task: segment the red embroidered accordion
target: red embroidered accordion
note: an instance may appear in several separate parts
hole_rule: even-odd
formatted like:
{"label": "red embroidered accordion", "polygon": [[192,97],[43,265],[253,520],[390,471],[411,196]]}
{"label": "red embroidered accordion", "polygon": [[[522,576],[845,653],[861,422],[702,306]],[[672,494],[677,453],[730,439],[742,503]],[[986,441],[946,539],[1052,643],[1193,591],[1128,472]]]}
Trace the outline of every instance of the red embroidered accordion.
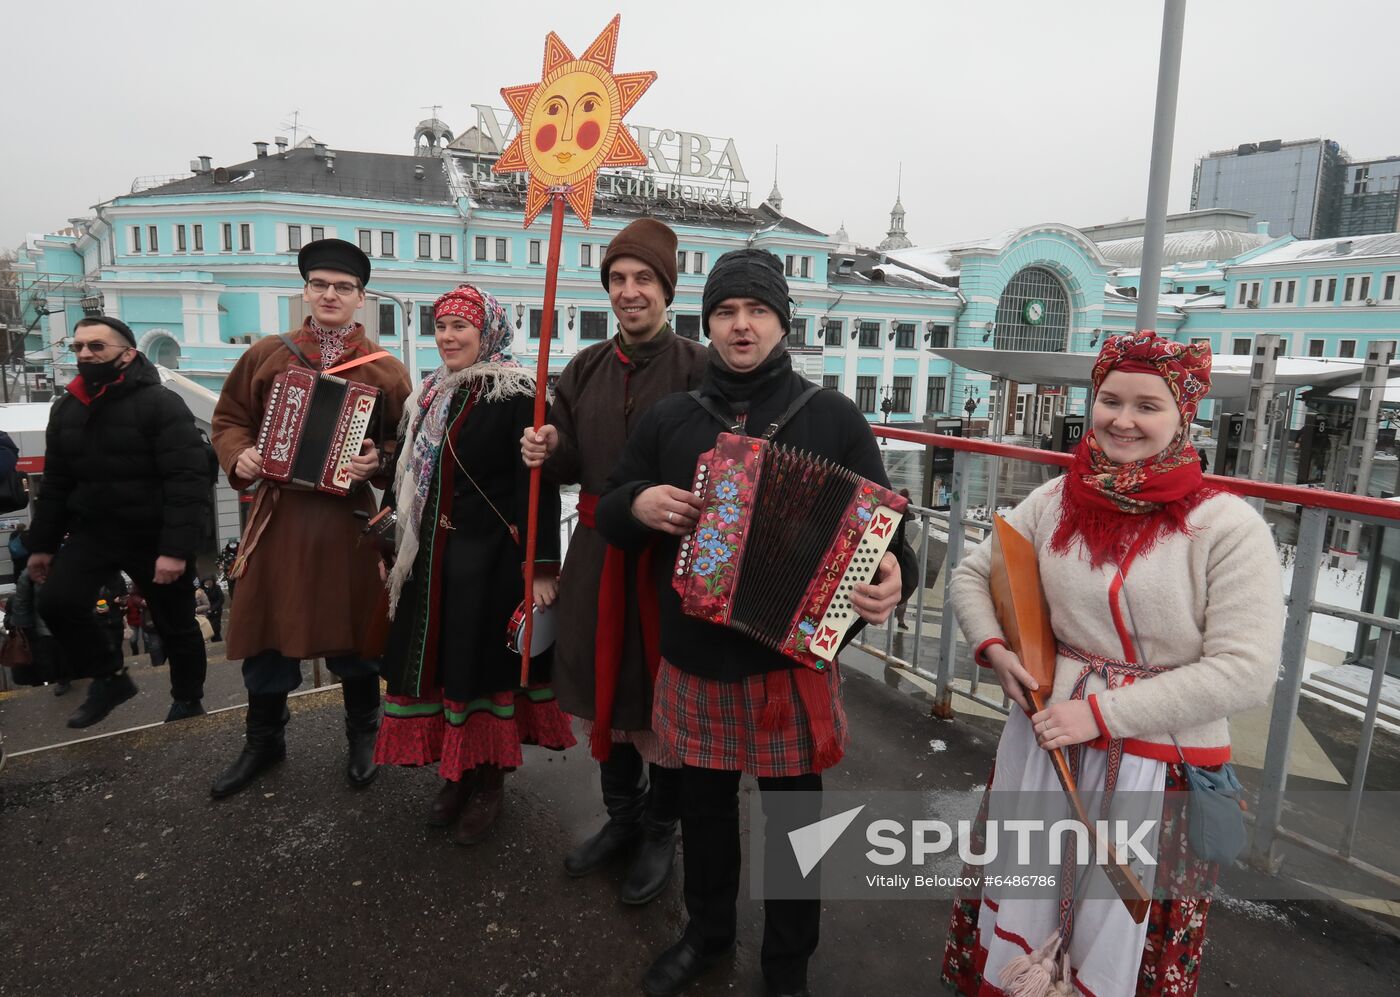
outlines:
{"label": "red embroidered accordion", "polygon": [[341,495],[347,494],[352,484],[349,467],[351,460],[358,455],[369,430],[380,392],[374,386],[329,375],[293,365],[275,377],[256,444],[263,458],[262,474],[266,479]]}
{"label": "red embroidered accordion", "polygon": [[704,505],[694,532],[682,541],[672,580],[687,615],[732,628],[801,663],[819,669],[834,659],[844,637],[857,618],[849,596],[855,585],[870,582],[895,536],[908,499],[829,461],[756,438],[723,433],[697,463],[693,489]]}

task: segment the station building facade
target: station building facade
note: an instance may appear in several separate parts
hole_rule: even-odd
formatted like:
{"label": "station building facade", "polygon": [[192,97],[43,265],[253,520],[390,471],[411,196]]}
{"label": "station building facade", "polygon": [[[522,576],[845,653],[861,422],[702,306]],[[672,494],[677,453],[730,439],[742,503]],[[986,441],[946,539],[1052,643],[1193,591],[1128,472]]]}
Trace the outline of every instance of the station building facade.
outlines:
{"label": "station building facade", "polygon": [[[489,167],[510,130],[478,108],[477,125],[458,139],[435,118],[419,124],[412,155],[332,150],[312,139],[271,152],[260,142],[250,160],[221,168],[202,156],[187,175],[139,181],[66,230],[25,240],[17,264],[30,387],[66,378],[64,340],[84,312],[104,311],[128,322],[149,357],[216,391],[249,342],[300,324],[304,314],[295,253],[306,241],[333,236],[355,242],[371,256],[375,272],[361,321],[419,377],[436,366],[430,303],[462,280],[475,282],[501,299],[517,324],[514,353],[529,365],[537,359],[547,248],[546,224],[523,229],[524,186],[517,178],[492,176]],[[679,233],[678,287],[669,318],[679,334],[700,340],[700,296],[708,270],[722,253],[745,245],[768,249],[785,261],[795,320],[789,344],[803,373],[849,395],[870,420],[904,424],[954,417],[1010,435],[1046,433],[1055,414],[1084,412],[1083,390],[1009,383],[951,364],[935,351],[947,347],[1093,353],[1103,336],[1133,331],[1142,239],[1047,222],[980,239],[933,247],[914,245],[904,231],[904,208],[896,201],[889,238],[872,250],[787,216],[777,184],[762,202],[750,204],[746,176],[732,142],[667,131],[673,146],[639,128],[653,162],[646,168],[600,175],[592,227],[566,214],[550,369],[556,375],[579,349],[613,334],[615,326],[597,267],[613,234],[642,213],[663,219]],[[1155,329],[1175,339],[1207,341],[1217,353],[1244,353],[1257,332],[1281,333],[1291,356],[1363,357],[1371,340],[1400,338],[1400,234],[1306,241],[1246,230],[1226,218],[1179,216],[1167,241]]]}

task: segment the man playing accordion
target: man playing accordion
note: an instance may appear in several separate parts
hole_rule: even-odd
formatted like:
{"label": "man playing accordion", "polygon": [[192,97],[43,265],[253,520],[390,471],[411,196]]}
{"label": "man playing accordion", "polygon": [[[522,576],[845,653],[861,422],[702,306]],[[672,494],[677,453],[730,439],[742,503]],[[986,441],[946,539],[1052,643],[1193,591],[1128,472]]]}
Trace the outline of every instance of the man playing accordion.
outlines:
{"label": "man playing accordion", "polygon": [[[632,551],[654,543],[654,575],[661,616],[661,660],[656,680],[653,729],[683,763],[681,816],[688,924],[680,940],[653,962],[642,982],[648,994],[677,994],[734,947],[740,868],[738,786],[743,771],[755,776],[763,793],[801,790],[809,808],[822,784],[821,771],[840,760],[848,734],[837,667],[809,668],[742,633],[685,615],[671,583],[678,548],[696,525],[702,503],[690,490],[699,456],[712,448],[727,423],[848,469],[880,486],[889,484],[873,433],[852,402],[836,391],[816,390],[793,369],[784,341],[790,325],[790,303],[782,263],[769,252],[743,248],[718,259],[703,290],[702,317],[711,342],[706,376],[697,394],[673,394],[652,408],[636,428],[597,508],[597,526],[609,542]],[[807,964],[818,943],[820,900],[767,900],[761,962],[769,994],[805,994]],[[850,600],[862,620],[881,624],[915,585],[918,566],[899,533],[870,584],[857,586]],[[765,860],[767,869],[796,865],[782,825],[770,816]]]}

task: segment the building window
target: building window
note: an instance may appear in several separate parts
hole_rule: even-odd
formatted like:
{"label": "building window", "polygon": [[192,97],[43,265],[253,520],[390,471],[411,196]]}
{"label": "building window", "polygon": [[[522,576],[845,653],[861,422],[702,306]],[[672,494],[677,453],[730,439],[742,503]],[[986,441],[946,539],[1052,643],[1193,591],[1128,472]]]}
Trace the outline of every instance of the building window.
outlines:
{"label": "building window", "polygon": [[591,268],[593,265],[592,245],[587,243],[580,244],[580,267],[585,268]]}
{"label": "building window", "polygon": [[420,335],[430,336],[435,335],[435,325],[434,310],[432,304],[419,304],[419,313]]}
{"label": "building window", "polygon": [[232,227],[231,223],[224,223],[221,225],[222,235],[222,246],[223,252],[233,252],[233,246]]}
{"label": "building window", "polygon": [[417,259],[430,259],[432,254],[432,238],[430,234],[426,233],[419,233],[417,239]]}
{"label": "building window", "polygon": [[1314,304],[1330,303],[1335,299],[1336,278],[1317,277],[1311,280],[1310,302]]}
{"label": "building window", "polygon": [[794,255],[786,255],[785,260],[785,273],[788,277],[797,275],[796,258]]}
{"label": "building window", "polygon": [[504,238],[497,238],[495,241],[495,261],[503,263],[508,262],[508,240]]}
{"label": "building window", "polygon": [[828,320],[825,327],[825,343],[829,346],[841,346],[843,343],[844,325],[844,320]]}
{"label": "building window", "polygon": [[358,248],[367,255],[371,255],[373,250],[372,241],[372,233],[368,230],[357,230],[357,236]]}
{"label": "building window", "polygon": [[395,256],[395,244],[394,233],[391,231],[383,231],[380,233],[381,239],[381,256],[391,258]]}
{"label": "building window", "polygon": [[677,250],[677,269],[679,273],[683,273],[687,272],[689,261],[689,256],[687,251],[681,250]]}
{"label": "building window", "polygon": [[893,381],[893,387],[892,396],[894,413],[909,413],[911,410],[912,376],[894,376]]}
{"label": "building window", "polygon": [[788,347],[806,347],[807,318],[794,318],[791,322],[791,327],[786,340]]}
{"label": "building window", "polygon": [[1252,282],[1242,282],[1239,286],[1239,296],[1238,303],[1243,306],[1258,307],[1260,300],[1260,282],[1254,281]]}
{"label": "building window", "polygon": [[1383,299],[1388,301],[1395,300],[1397,285],[1397,275],[1391,274],[1384,277],[1383,290]]}
{"label": "building window", "polygon": [[1297,280],[1278,280],[1273,282],[1273,292],[1272,301],[1273,305],[1286,304],[1291,304],[1295,303]]}
{"label": "building window", "polygon": [[288,247],[289,251],[299,251],[302,246],[302,227],[299,225],[288,225]]}
{"label": "building window", "polygon": [[897,349],[914,349],[915,345],[915,327],[914,323],[897,323],[895,329],[895,344]]}
{"label": "building window", "polygon": [[697,275],[705,272],[704,266],[706,253],[700,251],[696,251],[692,253],[692,273]]}
{"label": "building window", "polygon": [[608,338],[608,313],[604,311],[582,311],[580,318],[580,332],[579,337],[581,341],[600,341]]}
{"label": "building window", "polygon": [[1356,340],[1340,340],[1339,346],[1338,356],[1342,358],[1354,358],[1357,344]]}
{"label": "building window", "polygon": [[862,413],[873,414],[876,410],[876,376],[857,376],[856,401],[858,408]]}
{"label": "building window", "polygon": [[[542,309],[531,309],[529,316],[529,338],[534,339],[540,339],[544,313]],[[554,311],[552,335],[558,330],[558,309]]]}
{"label": "building window", "polygon": [[1308,343],[1308,357],[1320,357],[1324,356],[1324,340],[1310,340]]}
{"label": "building window", "polygon": [[240,229],[240,241],[241,251],[246,252],[252,251],[252,244],[251,225],[248,223],[241,223],[239,227]]}
{"label": "building window", "polygon": [[1360,277],[1358,299],[1363,301],[1370,299],[1371,283],[1371,277],[1368,275]]}
{"label": "building window", "polygon": [[478,261],[485,261],[487,258],[487,238],[479,236],[474,238],[474,259]]}
{"label": "building window", "polygon": [[318,241],[325,238],[325,231],[323,226],[310,226],[310,235],[311,241]]}
{"label": "building window", "polygon": [[1210,285],[1196,285],[1194,288],[1194,294],[1207,294],[1211,292],[1211,288]]}
{"label": "building window", "polygon": [[[542,261],[541,256],[541,240],[531,240],[529,243],[529,263],[532,265],[540,265]],[[478,240],[484,247],[484,240]],[[478,258],[484,258],[484,248],[482,249],[483,257]]]}
{"label": "building window", "polygon": [[193,246],[195,252],[200,253],[204,252],[203,237],[203,228],[202,224],[193,224]]}
{"label": "building window", "polygon": [[448,235],[439,235],[439,259],[451,261],[454,257],[453,237]]}
{"label": "building window", "polygon": [[1233,355],[1242,356],[1247,356],[1251,354],[1252,350],[1252,340],[1244,338],[1234,339],[1232,349]]}
{"label": "building window", "polygon": [[691,314],[681,314],[676,317],[675,331],[680,336],[698,342],[700,338],[701,325],[700,316]]}
{"label": "building window", "polygon": [[936,324],[933,329],[932,336],[932,346],[936,348],[945,348],[949,346],[950,336],[950,325]]}
{"label": "building window", "polygon": [[187,253],[187,230],[185,225],[176,225],[176,251],[180,253]]}
{"label": "building window", "polygon": [[822,377],[822,387],[829,389],[840,390],[840,382],[841,378],[839,374],[824,374]]}
{"label": "building window", "polygon": [[380,300],[378,304],[378,331],[380,336],[393,335],[395,331],[395,307],[392,302]]}
{"label": "building window", "polygon": [[1344,301],[1349,302],[1355,300],[1356,277],[1347,277],[1345,280]]}
{"label": "building window", "polygon": [[926,414],[946,412],[947,378],[942,376],[928,378],[926,404]]}
{"label": "building window", "polygon": [[879,323],[861,321],[858,333],[858,347],[864,349],[879,348]]}
{"label": "building window", "polygon": [[153,253],[158,252],[158,231],[157,226],[152,225],[148,227],[148,252]]}
{"label": "building window", "polygon": [[142,235],[140,226],[131,226],[131,251],[134,253],[142,253]]}
{"label": "building window", "polygon": [[809,256],[805,256],[801,258],[801,272],[800,276],[804,278],[811,278],[811,270],[812,258]]}

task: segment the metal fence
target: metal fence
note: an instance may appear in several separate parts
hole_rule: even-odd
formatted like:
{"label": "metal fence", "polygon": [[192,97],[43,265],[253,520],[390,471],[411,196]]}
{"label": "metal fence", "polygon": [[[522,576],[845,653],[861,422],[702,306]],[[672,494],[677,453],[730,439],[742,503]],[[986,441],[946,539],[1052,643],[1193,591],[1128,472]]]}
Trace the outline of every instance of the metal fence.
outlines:
{"label": "metal fence", "polygon": [[[1280,866],[1278,845],[1283,840],[1345,861],[1359,870],[1400,888],[1400,876],[1353,854],[1361,818],[1367,770],[1371,758],[1387,660],[1400,620],[1316,601],[1317,567],[1323,566],[1329,518],[1349,519],[1384,528],[1400,526],[1400,504],[1356,495],[1212,476],[1210,481],[1240,495],[1295,513],[1298,520],[1296,558],[1290,590],[1285,594],[1287,614],[1261,777],[1252,811],[1253,829],[1248,859],[1256,868],[1275,874]],[[911,643],[897,639],[894,618],[883,628],[870,628],[855,645],[884,660],[888,666],[915,677],[932,690],[935,716],[952,717],[957,696],[1006,715],[1010,703],[993,679],[990,695],[947,607],[950,578],[969,543],[979,542],[989,524],[990,511],[998,509],[999,463],[1010,460],[1052,467],[1068,467],[1070,455],[978,440],[876,426],[876,435],[954,451],[950,508],[945,512],[914,507],[907,530],[921,561],[920,585],[909,602],[916,614]],[[1314,615],[1333,617],[1373,629],[1377,637],[1370,660],[1372,675],[1358,735],[1358,745],[1338,835],[1324,842],[1284,825],[1288,761],[1304,678],[1309,635]],[[969,490],[978,462],[985,462],[984,506],[987,518],[972,513]],[[927,584],[930,550],[946,537],[946,552],[935,589]],[[926,620],[938,620],[937,642],[926,641]],[[897,644],[908,652],[896,654]]]}

